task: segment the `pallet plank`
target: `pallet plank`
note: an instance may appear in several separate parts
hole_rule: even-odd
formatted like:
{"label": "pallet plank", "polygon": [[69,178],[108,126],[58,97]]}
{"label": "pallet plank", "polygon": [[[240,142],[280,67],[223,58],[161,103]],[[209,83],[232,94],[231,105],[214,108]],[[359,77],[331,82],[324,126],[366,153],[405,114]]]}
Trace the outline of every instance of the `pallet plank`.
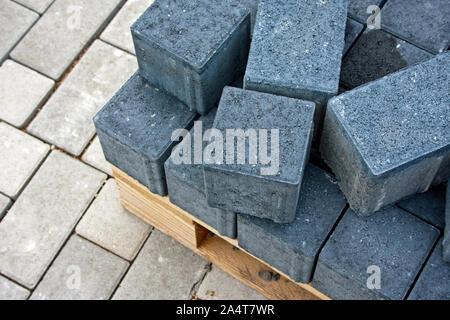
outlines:
{"label": "pallet plank", "polygon": [[309,300],[329,300],[329,298],[315,289],[309,284],[296,283],[287,276],[239,247],[237,240],[219,236],[217,231],[170,202],[169,198],[153,194],[144,186],[116,167],[111,166],[121,195],[121,202],[126,209],[203,257],[224,271],[262,294],[270,299]]}

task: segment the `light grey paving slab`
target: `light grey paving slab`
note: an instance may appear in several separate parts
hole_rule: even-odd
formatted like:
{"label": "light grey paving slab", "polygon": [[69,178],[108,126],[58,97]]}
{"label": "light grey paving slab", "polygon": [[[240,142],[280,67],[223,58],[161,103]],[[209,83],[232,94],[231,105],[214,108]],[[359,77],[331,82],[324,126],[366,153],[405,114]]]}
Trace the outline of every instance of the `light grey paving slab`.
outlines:
{"label": "light grey paving slab", "polygon": [[25,300],[29,296],[30,292],[26,289],[22,287],[2,276],[0,276],[0,300]]}
{"label": "light grey paving slab", "polygon": [[96,137],[83,155],[82,160],[87,163],[104,172],[110,175],[111,176],[113,175],[112,171],[111,166],[106,160],[103,151],[98,137]]}
{"label": "light grey paving slab", "polygon": [[211,271],[206,275],[199,288],[197,295],[201,300],[266,300],[266,298],[257,292],[231,276],[214,265]]}
{"label": "light grey paving slab", "polygon": [[10,54],[13,58],[38,71],[56,80],[60,78],[75,59],[90,42],[99,33],[112,15],[116,12],[123,0],[100,1],[80,0],[56,0],[53,4]]}
{"label": "light grey paving slab", "polygon": [[0,195],[0,220],[1,220],[6,212],[6,210],[10,207],[11,203],[11,199],[1,194]]}
{"label": "light grey paving slab", "polygon": [[30,28],[39,16],[38,14],[10,0],[0,0],[0,64],[5,59],[17,43]]}
{"label": "light grey paving slab", "polygon": [[0,123],[0,145],[1,149],[0,164],[0,191],[11,198],[15,199],[24,186],[40,164],[49,151],[50,147],[46,144],[31,136],[5,123]]}
{"label": "light grey paving slab", "polygon": [[151,300],[165,299],[172,300],[180,300],[189,299],[192,287],[203,277],[207,261],[202,258],[173,239],[161,233],[160,231],[154,230],[114,295],[113,299],[118,300],[138,299]]}
{"label": "light grey paving slab", "polygon": [[139,250],[151,231],[152,227],[148,224],[123,208],[120,201],[120,194],[114,179],[109,179],[76,228],[78,234],[103,247],[128,260],[133,260]]}
{"label": "light grey paving slab", "polygon": [[131,26],[148,7],[152,5],[155,0],[128,0],[102,34],[100,38],[105,41],[125,50],[131,53],[135,54],[135,50],[133,41],[130,30]]}
{"label": "light grey paving slab", "polygon": [[101,41],[96,41],[44,107],[28,128],[30,132],[39,137],[54,144],[72,154],[79,155],[94,135],[95,130],[92,118],[137,69],[137,63],[135,57]]}
{"label": "light grey paving slab", "polygon": [[36,174],[0,224],[0,272],[28,288],[33,288],[47,268],[73,229],[78,220],[93,198],[105,179],[106,175],[58,151],[53,151]]}
{"label": "light grey paving slab", "polygon": [[31,296],[31,300],[106,300],[110,297],[126,271],[129,265],[126,261],[86,240],[74,235],[69,240]]}
{"label": "light grey paving slab", "polygon": [[54,1],[55,0],[14,0],[17,2],[33,10],[42,14]]}
{"label": "light grey paving slab", "polygon": [[56,82],[11,60],[6,60],[0,68],[0,119],[1,119],[17,127],[22,128],[30,119],[34,114],[36,110],[44,101],[50,93]]}

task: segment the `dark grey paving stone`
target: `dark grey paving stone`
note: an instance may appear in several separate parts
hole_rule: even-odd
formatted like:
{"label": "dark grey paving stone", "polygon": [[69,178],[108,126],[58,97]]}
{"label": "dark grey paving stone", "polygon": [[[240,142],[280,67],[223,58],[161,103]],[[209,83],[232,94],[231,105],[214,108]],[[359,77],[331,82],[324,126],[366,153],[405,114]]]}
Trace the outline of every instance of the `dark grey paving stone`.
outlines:
{"label": "dark grey paving stone", "polygon": [[[213,156],[205,155],[209,159],[205,164],[204,169],[207,200],[210,206],[228,211],[248,214],[282,223],[293,222],[305,166],[308,160],[313,129],[314,104],[310,102],[258,92],[226,87],[224,90],[215,121],[214,127],[222,140],[228,136],[228,142],[224,144],[226,151],[222,154],[216,152]],[[236,139],[230,130],[240,129],[242,134],[247,133],[249,138]],[[225,146],[230,143],[230,147]]]}
{"label": "dark grey paving stone", "polygon": [[141,75],[157,88],[163,89],[183,102],[192,110],[204,115],[216,104],[225,85],[231,83],[237,73],[244,68],[248,54],[250,38],[250,11],[247,6],[236,0],[159,0],[146,10],[131,28]]}
{"label": "dark grey paving stone", "polygon": [[443,259],[448,262],[450,263],[450,184],[447,185],[446,199],[445,220],[445,229],[444,233],[443,250]]}
{"label": "dark grey paving stone", "polygon": [[361,85],[375,80],[411,65],[430,59],[433,55],[417,47],[399,39],[382,30],[373,30],[367,29],[358,40],[343,61],[341,76],[341,83],[348,88],[354,88]]}
{"label": "dark grey paving stone", "polygon": [[413,0],[409,1],[395,0],[389,0],[383,8],[382,13],[382,28],[411,43],[436,54],[446,51],[450,44],[450,25],[448,21],[450,14],[450,7],[447,0]]}
{"label": "dark grey paving stone", "polygon": [[442,258],[442,241],[439,241],[430,258],[418,279],[408,298],[410,300],[450,300],[450,263],[445,262]]}
{"label": "dark grey paving stone", "polygon": [[364,25],[348,17],[346,25],[345,40],[343,55],[345,55],[350,48],[353,44],[359,35],[360,35],[364,28]]}
{"label": "dark grey paving stone", "polygon": [[177,129],[189,128],[196,117],[195,113],[190,112],[186,106],[174,98],[144,82],[137,71],[93,119],[104,153],[106,160],[149,188],[151,192],[159,194],[163,196],[167,195],[167,188],[165,180],[164,163],[170,155],[172,149],[177,143],[171,140],[172,132]]}
{"label": "dark grey paving stone", "polygon": [[434,226],[440,229],[443,229],[445,225],[445,189],[443,185],[441,185],[432,188],[428,191],[424,193],[420,193],[407,198],[397,203],[397,206],[405,210],[410,212],[420,218],[424,220]]}
{"label": "dark grey paving stone", "polygon": [[239,246],[274,267],[288,275],[292,279],[297,282],[307,283],[311,281],[312,274],[319,251],[336,222],[346,206],[346,201],[337,184],[327,173],[310,163],[306,168],[299,200],[299,204],[294,222],[287,224],[278,224],[266,219],[262,219],[240,214],[238,220]]}
{"label": "dark grey paving stone", "polygon": [[[440,231],[401,209],[394,207],[388,207],[378,214],[364,219],[358,217],[352,210],[348,210],[336,228],[320,254],[312,283],[313,287],[319,290],[331,298],[344,300],[357,299],[385,299],[400,300],[405,298],[408,291],[439,236]],[[368,286],[376,284],[371,277],[377,276],[374,270],[378,269],[380,277],[380,284],[379,289]]]}
{"label": "dark grey paving stone", "polygon": [[[339,75],[345,40],[347,0],[325,1],[306,1],[288,0],[280,2],[265,0],[261,0],[259,4],[251,48],[243,88],[248,89],[313,101],[323,105],[338,92]],[[318,113],[320,119],[324,108],[318,107]]]}
{"label": "dark grey paving stone", "polygon": [[[212,109],[206,116],[202,116],[194,125],[189,135],[184,138],[182,142],[175,147],[170,158],[165,163],[165,170],[170,201],[206,223],[215,229],[222,235],[232,238],[236,238],[237,221],[236,213],[230,212],[215,208],[211,208],[207,203],[205,191],[203,168],[202,163],[203,163],[202,150],[206,147],[208,143],[202,140],[201,150],[196,152],[194,140],[197,134],[201,139],[208,130],[212,128],[216,114],[217,109]],[[182,163],[178,160],[184,157],[188,158]]]}
{"label": "dark grey paving stone", "polygon": [[371,13],[367,14],[368,8],[369,6],[373,5],[382,6],[380,5],[386,1],[382,0],[347,0],[349,1],[348,8],[348,15],[352,18],[360,22],[361,23],[365,24],[367,23],[367,19],[372,15]]}
{"label": "dark grey paving stone", "polygon": [[323,158],[337,176],[340,186],[351,206],[359,215],[366,216],[415,193],[425,192],[433,185],[448,180],[450,165],[450,130],[448,130],[448,108],[450,104],[449,81],[447,71],[450,66],[450,53],[445,53],[422,63],[408,68],[335,97],[329,102],[320,149]]}

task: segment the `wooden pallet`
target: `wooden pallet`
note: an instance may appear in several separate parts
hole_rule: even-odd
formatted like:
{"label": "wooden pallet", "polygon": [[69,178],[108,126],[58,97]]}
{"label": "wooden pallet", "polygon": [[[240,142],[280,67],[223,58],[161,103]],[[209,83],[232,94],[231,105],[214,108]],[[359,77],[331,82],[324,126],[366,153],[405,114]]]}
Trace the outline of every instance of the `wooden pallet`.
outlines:
{"label": "wooden pallet", "polygon": [[236,239],[219,236],[217,231],[170,202],[168,197],[163,197],[153,194],[144,186],[119,169],[112,166],[114,175],[121,195],[121,201],[124,207],[131,212],[195,252],[234,277],[270,299],[309,300],[329,300],[329,298],[315,289],[309,284],[296,283],[286,275],[240,248]]}

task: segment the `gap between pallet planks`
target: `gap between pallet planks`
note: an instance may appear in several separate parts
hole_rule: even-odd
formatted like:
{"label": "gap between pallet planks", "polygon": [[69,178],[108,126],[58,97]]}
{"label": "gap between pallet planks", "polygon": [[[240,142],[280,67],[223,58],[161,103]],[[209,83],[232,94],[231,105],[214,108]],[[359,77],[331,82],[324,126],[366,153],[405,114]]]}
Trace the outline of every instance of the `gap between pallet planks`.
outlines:
{"label": "gap between pallet planks", "polygon": [[[329,300],[329,298],[315,289],[309,284],[303,284],[294,282],[286,275],[240,248],[237,240],[219,236],[217,231],[170,202],[168,197],[163,197],[153,194],[144,186],[116,167],[112,166],[113,173],[120,191],[122,205],[131,212],[184,245],[234,277],[270,299],[309,300]],[[269,272],[280,275],[278,280],[265,281],[258,275],[262,272]],[[214,233],[212,237],[210,232]]]}

